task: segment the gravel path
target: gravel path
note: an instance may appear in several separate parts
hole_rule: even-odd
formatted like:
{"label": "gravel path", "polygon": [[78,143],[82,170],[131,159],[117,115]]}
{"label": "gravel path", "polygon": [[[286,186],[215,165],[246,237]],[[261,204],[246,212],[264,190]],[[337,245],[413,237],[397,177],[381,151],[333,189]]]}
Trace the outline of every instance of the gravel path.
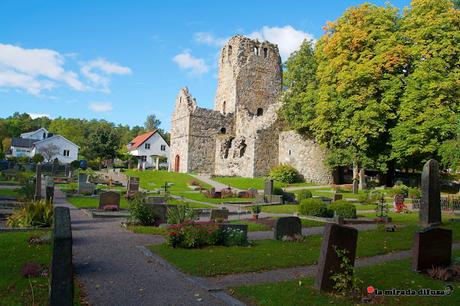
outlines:
{"label": "gravel path", "polygon": [[162,242],[164,238],[151,235],[134,234],[120,227],[120,219],[92,219],[66,202],[65,197],[61,191],[56,188],[55,195],[56,205],[67,206],[71,208],[74,265],[77,276],[83,285],[86,296],[91,305],[202,305],[236,305],[240,302],[221,292],[214,293],[169,265],[165,264],[163,260],[149,251],[143,246]]}
{"label": "gravel path", "polygon": [[[244,273],[221,276],[216,277],[202,278],[203,281],[213,284],[217,288],[224,288],[235,287],[243,285],[266,283],[294,280],[302,278],[315,276],[317,269],[317,265],[313,265],[309,266],[305,266],[273,270],[262,272]],[[355,267],[362,267],[379,264],[387,262],[409,258],[412,256],[412,250],[408,250],[382,255],[356,259],[355,263]],[[453,243],[453,249],[460,249],[460,243]]]}

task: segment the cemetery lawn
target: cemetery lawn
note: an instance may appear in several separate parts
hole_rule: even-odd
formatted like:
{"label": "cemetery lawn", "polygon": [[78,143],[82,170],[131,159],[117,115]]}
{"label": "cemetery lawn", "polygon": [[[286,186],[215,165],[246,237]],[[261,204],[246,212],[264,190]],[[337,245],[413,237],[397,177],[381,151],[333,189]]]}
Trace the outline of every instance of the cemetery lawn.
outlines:
{"label": "cemetery lawn", "polygon": [[[151,250],[175,265],[181,270],[192,275],[209,276],[246,272],[252,272],[299,266],[305,266],[315,264],[319,256],[322,235],[306,236],[305,241],[300,243],[292,242],[284,242],[272,240],[256,240],[252,246],[246,247],[235,247],[213,246],[196,249],[190,249],[172,248],[165,244],[150,246]],[[414,232],[420,228],[415,224],[409,224],[404,227],[400,227],[394,232],[386,232],[382,230],[360,231],[358,237],[357,258],[386,254],[396,251],[412,249]],[[453,229],[453,240],[457,243],[460,239],[460,222],[446,223],[446,228]]]}
{"label": "cemetery lawn", "polygon": [[151,190],[162,188],[166,182],[174,184],[167,189],[173,193],[179,191],[188,191],[192,190],[188,187],[188,183],[192,181],[192,180],[200,182],[201,186],[207,189],[211,188],[211,186],[185,173],[181,173],[164,171],[149,170],[143,171],[132,170],[128,170],[124,172],[127,176],[135,176],[140,178],[140,187],[144,189]]}
{"label": "cemetery lawn", "polygon": [[149,226],[135,225],[131,225],[127,227],[127,229],[135,233],[141,234],[145,234],[158,235],[166,236],[167,232],[167,229],[163,227]]}
{"label": "cemetery lawn", "polygon": [[294,205],[289,204],[285,204],[283,205],[271,205],[261,206],[262,212],[269,213],[292,214],[299,211],[299,205],[293,204]]}
{"label": "cemetery lawn", "polygon": [[224,202],[243,202],[250,203],[254,201],[254,198],[207,198],[203,193],[199,192],[172,192],[174,195],[182,197],[188,199],[203,202],[218,204],[220,204]]}
{"label": "cemetery lawn", "polygon": [[19,194],[19,190],[17,189],[0,189],[0,196],[12,196],[17,197]]}
{"label": "cemetery lawn", "polygon": [[[235,188],[246,190],[252,188],[259,190],[264,190],[264,183],[266,179],[265,177],[252,178],[236,177],[212,177],[213,180],[229,186]],[[289,184],[277,181],[274,181],[274,187],[302,186],[314,186],[317,184],[311,183],[303,183]]]}
{"label": "cemetery lawn", "polygon": [[[92,197],[72,196],[67,196],[67,201],[73,205],[78,208],[97,208],[99,204],[99,197]],[[128,202],[125,198],[121,197],[120,202],[120,208],[124,208],[125,209],[129,208],[129,206]]]}
{"label": "cemetery lawn", "polygon": [[21,269],[24,264],[28,262],[35,262],[44,265],[49,268],[51,257],[51,247],[49,244],[34,246],[28,246],[28,239],[33,236],[41,237],[50,231],[30,231],[26,232],[0,232],[0,305],[32,305],[32,296],[31,287],[32,285],[35,305],[48,305],[48,277],[32,277],[30,280],[21,276]]}
{"label": "cemetery lawn", "polygon": [[[448,283],[454,286],[453,294],[446,297],[419,297],[415,296],[407,297],[387,297],[377,300],[379,305],[459,305],[460,301],[460,283],[451,283],[435,280],[425,275],[417,273],[411,271],[411,264],[410,259],[406,259],[365,267],[355,269],[355,274],[359,279],[363,281],[362,287],[363,293],[370,284],[375,288],[380,289],[389,289],[393,288],[402,289],[412,289],[417,290],[421,288],[444,289]],[[299,280],[253,285],[242,286],[229,290],[237,297],[248,304],[267,305],[304,305],[306,300],[312,305],[357,305],[359,302],[337,295],[321,293],[313,288],[314,278],[308,278]],[[460,251],[454,251],[454,256],[460,255]]]}

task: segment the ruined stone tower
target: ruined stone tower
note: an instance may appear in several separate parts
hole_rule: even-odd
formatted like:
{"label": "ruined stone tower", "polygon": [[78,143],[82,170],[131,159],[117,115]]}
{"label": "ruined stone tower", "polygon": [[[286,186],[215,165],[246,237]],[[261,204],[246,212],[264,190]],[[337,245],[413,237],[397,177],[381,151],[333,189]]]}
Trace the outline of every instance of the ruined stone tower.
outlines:
{"label": "ruined stone tower", "polygon": [[303,140],[293,131],[288,134],[281,132],[277,117],[277,111],[280,106],[279,98],[282,90],[282,75],[281,62],[278,47],[270,42],[262,42],[238,35],[231,38],[222,49],[219,60],[218,82],[214,110],[198,107],[195,100],[186,88],[181,89],[176,98],[175,108],[172,118],[171,141],[171,158],[173,171],[203,173],[214,175],[252,177],[267,175],[272,168],[282,162],[288,162],[300,168],[307,180],[316,182],[325,183],[331,180],[331,176],[321,162],[317,163],[312,157],[322,159],[324,154],[321,148],[310,140]]}

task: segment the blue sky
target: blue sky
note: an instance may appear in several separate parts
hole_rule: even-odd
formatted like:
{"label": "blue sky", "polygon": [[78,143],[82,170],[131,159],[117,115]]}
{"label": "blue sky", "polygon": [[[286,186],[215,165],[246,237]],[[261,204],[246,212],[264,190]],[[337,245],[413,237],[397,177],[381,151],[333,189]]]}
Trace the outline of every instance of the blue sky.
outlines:
{"label": "blue sky", "polygon": [[[360,4],[364,1],[215,1],[89,1],[74,1],[2,0],[0,4],[0,117],[7,117],[16,111],[34,114],[44,114],[52,118],[69,117],[106,119],[116,123],[135,125],[142,125],[147,115],[153,113],[161,119],[163,128],[169,129],[176,94],[181,87],[187,86],[200,106],[212,108],[216,88],[217,56],[223,42],[232,35],[241,34],[270,40],[278,44],[284,58],[295,49],[303,38],[318,38],[323,34],[322,27],[328,20],[336,20],[348,6]],[[390,1],[399,8],[410,5],[408,1]],[[386,1],[369,1],[381,5]]]}

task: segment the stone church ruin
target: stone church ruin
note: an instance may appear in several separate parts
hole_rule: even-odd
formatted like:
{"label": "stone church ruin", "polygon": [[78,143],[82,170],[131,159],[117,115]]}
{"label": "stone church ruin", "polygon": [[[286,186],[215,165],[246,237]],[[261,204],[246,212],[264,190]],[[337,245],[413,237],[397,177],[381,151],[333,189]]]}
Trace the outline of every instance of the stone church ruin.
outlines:
{"label": "stone church ruin", "polygon": [[214,110],[197,107],[196,101],[186,87],[182,88],[177,96],[171,124],[171,152],[172,170],[179,172],[191,172],[222,176],[234,176],[251,177],[266,176],[273,167],[281,163],[289,164],[296,168],[306,181],[324,184],[330,184],[333,180],[332,174],[323,163],[325,151],[311,139],[306,139],[294,131],[284,131],[276,113],[281,106],[279,99],[282,92],[282,73],[281,60],[277,46],[267,41],[261,42],[239,35],[231,38],[222,49],[219,60],[218,84],[215,100]]}

